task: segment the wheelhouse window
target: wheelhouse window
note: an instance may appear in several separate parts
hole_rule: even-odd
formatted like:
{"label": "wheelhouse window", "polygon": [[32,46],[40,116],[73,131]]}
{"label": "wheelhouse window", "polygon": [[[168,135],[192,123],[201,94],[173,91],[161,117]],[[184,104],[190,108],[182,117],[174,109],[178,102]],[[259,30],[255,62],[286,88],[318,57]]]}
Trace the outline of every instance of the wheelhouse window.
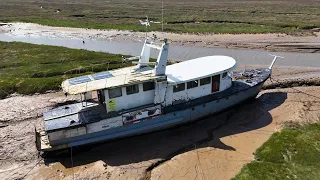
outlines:
{"label": "wheelhouse window", "polygon": [[180,83],[182,84],[178,84],[174,86],[173,87],[173,92],[175,92],[184,91],[185,89],[185,83]]}
{"label": "wheelhouse window", "polygon": [[144,83],[143,84],[143,91],[147,91],[155,89],[155,83],[153,82],[146,82]]}
{"label": "wheelhouse window", "polygon": [[122,89],[123,88],[120,87],[116,88],[108,89],[108,90],[109,99],[118,98],[116,97],[121,97],[122,95]]}
{"label": "wheelhouse window", "polygon": [[135,94],[139,92],[139,88],[138,84],[134,84],[136,85],[127,86],[126,89],[127,96],[128,95]]}
{"label": "wheelhouse window", "polygon": [[189,89],[193,88],[198,87],[198,80],[192,80],[194,81],[187,82],[187,89]]}
{"label": "wheelhouse window", "polygon": [[211,82],[211,77],[206,77],[208,78],[204,78],[200,79],[200,86],[207,85],[205,84],[210,84]]}
{"label": "wheelhouse window", "polygon": [[225,78],[227,76],[227,72],[224,72],[222,76],[222,78]]}

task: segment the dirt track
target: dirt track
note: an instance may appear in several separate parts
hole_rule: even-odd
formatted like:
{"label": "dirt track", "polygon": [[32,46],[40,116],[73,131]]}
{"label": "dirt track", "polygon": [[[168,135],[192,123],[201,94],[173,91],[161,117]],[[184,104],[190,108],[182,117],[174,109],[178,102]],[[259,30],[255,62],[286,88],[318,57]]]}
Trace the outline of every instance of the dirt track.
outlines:
{"label": "dirt track", "polygon": [[[147,177],[153,179],[229,179],[239,172],[242,166],[253,159],[253,151],[268,139],[273,132],[278,131],[285,122],[292,121],[303,123],[318,122],[320,117],[320,95],[319,97],[320,87],[296,87],[284,89],[263,90],[256,100],[243,106],[235,108],[225,113],[205,119],[196,123],[164,131],[125,139],[93,146],[91,150],[73,155],[73,165],[69,152],[65,152],[54,158],[39,158],[34,144],[34,127],[42,126],[41,114],[42,112],[68,100],[73,100],[77,97],[69,96],[67,100],[62,93],[57,93],[29,96],[14,96],[0,101],[0,179],[18,179],[22,178],[31,179],[95,179],[143,179]],[[277,82],[279,79],[286,80],[302,74],[308,74],[307,78],[315,77],[319,71],[317,68],[300,69],[294,68],[275,68],[273,76]]]}
{"label": "dirt track", "polygon": [[[206,47],[244,48],[245,49],[262,49],[271,51],[294,52],[299,52],[320,53],[320,29],[314,29],[312,34],[300,36],[296,35],[295,36],[286,34],[191,34],[183,33],[179,34],[173,33],[149,32],[150,35],[154,33],[157,37],[169,39],[171,43],[181,45],[188,45]],[[133,41],[142,40],[145,38],[145,32],[117,31],[119,30],[99,30],[79,28],[55,27],[45,26],[29,23],[12,23],[0,26],[0,33],[7,33],[14,36],[42,36],[64,38],[91,39],[99,39],[117,41],[125,41],[129,40]]]}

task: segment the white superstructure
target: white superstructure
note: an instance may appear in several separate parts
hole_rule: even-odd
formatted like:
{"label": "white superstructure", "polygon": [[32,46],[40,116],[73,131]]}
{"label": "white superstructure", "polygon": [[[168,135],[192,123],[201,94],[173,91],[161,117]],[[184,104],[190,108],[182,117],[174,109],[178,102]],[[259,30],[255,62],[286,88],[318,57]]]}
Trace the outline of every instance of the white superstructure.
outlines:
{"label": "white superstructure", "polygon": [[[99,73],[66,80],[62,84],[64,91],[70,94],[76,94],[85,93],[93,91],[98,91],[101,103],[104,103],[108,112],[126,110],[141,106],[153,104],[160,104],[164,106],[172,105],[184,102],[214,93],[219,92],[231,87],[232,81],[228,72],[236,67],[236,62],[233,58],[226,56],[208,56],[194,59],[166,66],[168,53],[168,44],[164,43],[159,45],[146,41],[144,45],[140,56],[124,59],[128,61],[139,59],[136,66],[128,67],[116,70]],[[159,50],[158,58],[156,62],[149,62],[151,48]],[[149,65],[156,65],[153,69]]]}

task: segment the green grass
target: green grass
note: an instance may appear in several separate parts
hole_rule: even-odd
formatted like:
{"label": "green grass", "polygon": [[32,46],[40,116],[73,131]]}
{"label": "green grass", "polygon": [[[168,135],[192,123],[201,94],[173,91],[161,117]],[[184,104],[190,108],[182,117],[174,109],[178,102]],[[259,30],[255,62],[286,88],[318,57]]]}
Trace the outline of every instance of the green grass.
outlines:
{"label": "green grass", "polygon": [[83,50],[79,50],[53,46],[35,45],[25,43],[11,42],[0,42],[0,98],[4,98],[12,93],[16,92],[22,94],[44,93],[48,90],[58,90],[60,85],[63,80],[68,78],[96,72],[104,71],[131,65],[131,63],[122,63],[121,55],[113,54],[108,54],[99,52],[95,52]]}
{"label": "green grass", "polygon": [[[320,2],[316,0],[267,0],[269,1],[259,0],[254,1],[248,0],[241,1],[235,0],[164,0],[164,30],[169,32],[232,33],[257,33],[280,32],[286,33],[309,32],[310,29],[320,27]],[[70,0],[66,1],[62,0],[0,0],[0,21],[15,21],[30,22],[53,26],[78,27],[104,29],[114,29],[140,31],[144,31],[145,27],[139,24],[138,20],[144,19],[147,14],[151,20],[157,21],[161,21],[161,6],[162,1],[152,0],[119,0],[115,1],[97,0]],[[152,24],[149,30],[161,31],[161,24]],[[60,9],[60,13],[55,13],[56,9]],[[43,6],[42,10],[39,6]]]}
{"label": "green grass", "polygon": [[247,180],[254,180],[261,179],[265,180],[282,179],[319,179],[320,175],[320,124],[313,124],[311,125],[288,127],[272,135],[271,138],[258,149],[255,154],[255,160],[244,166],[239,174],[233,179],[240,180],[244,179]]}

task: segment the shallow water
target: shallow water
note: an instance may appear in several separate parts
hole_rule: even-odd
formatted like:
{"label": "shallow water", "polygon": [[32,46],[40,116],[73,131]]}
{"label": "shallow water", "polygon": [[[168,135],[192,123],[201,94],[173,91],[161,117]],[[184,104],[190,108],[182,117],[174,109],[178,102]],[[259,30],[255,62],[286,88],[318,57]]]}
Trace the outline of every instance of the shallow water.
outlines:
{"label": "shallow water", "polygon": [[[267,54],[276,54],[285,57],[284,59],[279,59],[274,66],[282,65],[280,66],[293,66],[316,67],[320,67],[320,53],[302,53],[280,52],[273,53],[261,50],[228,49],[226,48],[217,48],[197,47],[185,45],[186,46],[172,45],[171,43],[169,50],[169,60],[186,60],[202,56],[217,55],[225,55],[230,56],[236,59],[239,65],[269,65],[273,59]],[[59,38],[43,36],[14,36],[7,34],[0,34],[0,41],[6,41],[10,42],[15,41],[25,42],[35,44],[42,44],[47,45],[62,46],[70,48],[81,49],[119,54],[133,55],[134,56],[139,55],[143,44],[143,41],[123,41],[101,40],[94,40],[86,39],[84,44],[82,39]],[[156,53],[152,53],[154,58]]]}

